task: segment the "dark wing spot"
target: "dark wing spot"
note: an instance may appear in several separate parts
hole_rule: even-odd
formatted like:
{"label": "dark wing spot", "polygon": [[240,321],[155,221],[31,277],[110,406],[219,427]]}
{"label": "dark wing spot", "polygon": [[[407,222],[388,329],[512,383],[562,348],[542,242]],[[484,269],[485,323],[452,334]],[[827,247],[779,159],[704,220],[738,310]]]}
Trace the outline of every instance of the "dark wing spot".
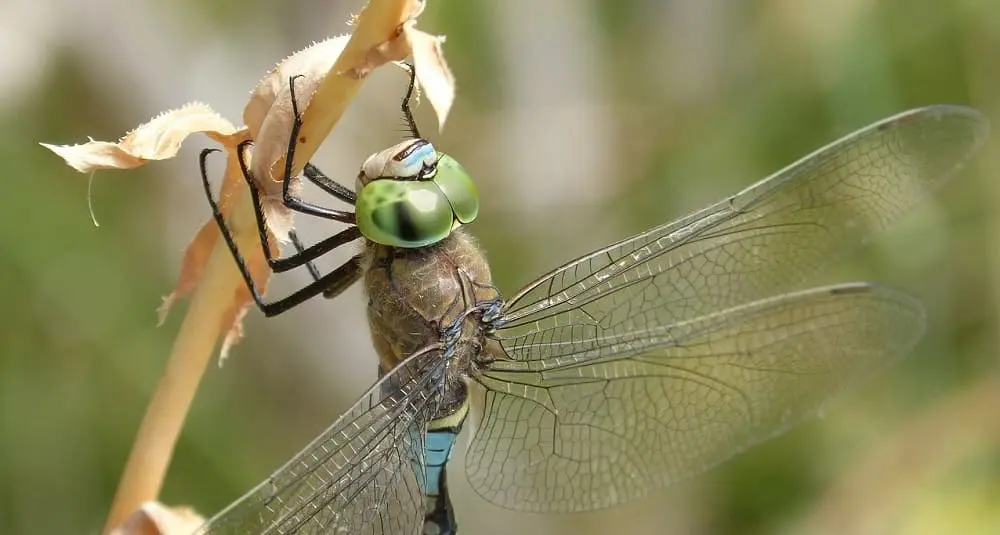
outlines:
{"label": "dark wing spot", "polygon": [[839,285],[830,289],[830,295],[842,295],[873,293],[874,287],[870,284],[866,283],[849,283],[845,284]]}

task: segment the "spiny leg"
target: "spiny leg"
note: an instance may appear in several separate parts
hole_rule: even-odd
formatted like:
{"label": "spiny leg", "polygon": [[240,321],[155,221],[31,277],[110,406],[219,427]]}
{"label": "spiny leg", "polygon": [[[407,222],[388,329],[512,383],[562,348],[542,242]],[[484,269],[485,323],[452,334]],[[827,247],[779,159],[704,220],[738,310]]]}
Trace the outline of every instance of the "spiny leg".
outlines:
{"label": "spiny leg", "polygon": [[[305,214],[312,215],[351,224],[355,222],[354,213],[326,208],[315,204],[304,201],[297,197],[293,196],[290,190],[295,151],[298,135],[302,126],[301,116],[299,112],[294,82],[303,75],[296,75],[289,78],[289,87],[292,109],[293,121],[286,153],[284,175],[282,179],[282,201],[288,208]],[[331,195],[338,196],[342,189],[347,190],[343,186],[336,188],[331,187]],[[327,179],[328,181],[313,182],[320,187],[329,186],[334,181]],[[309,177],[311,181],[323,173],[319,173]]]}
{"label": "spiny leg", "polygon": [[205,193],[210,205],[213,217],[256,304],[266,316],[270,317],[286,311],[317,295],[329,293],[334,295],[344,290],[361,277],[361,256],[356,255],[336,269],[284,298],[270,302],[265,302],[254,281],[244,258],[237,247],[235,240],[212,193],[206,166],[207,155],[218,149],[204,149],[200,155],[199,161]]}
{"label": "spiny leg", "polygon": [[[335,286],[328,288],[323,291],[324,298],[330,299],[335,297],[341,293],[348,286],[354,282],[355,279],[348,281],[342,281],[346,283],[343,287]],[[304,253],[305,249],[302,243],[299,239],[294,231],[290,229],[289,233],[289,237],[298,253]],[[312,262],[307,262],[307,268],[314,281],[318,281],[321,278],[318,270]]]}
{"label": "spiny leg", "polygon": [[361,278],[363,272],[361,267],[362,259],[362,254],[359,253],[337,268],[333,273],[341,272],[337,277],[328,278],[326,285],[322,292],[322,296],[326,299],[331,299],[335,298]]}
{"label": "spiny leg", "polygon": [[[360,233],[354,225],[307,248],[302,248],[300,241],[297,253],[284,258],[273,259],[271,251],[264,213],[259,191],[246,164],[245,152],[250,141],[243,141],[237,148],[237,159],[250,192],[260,241],[265,258],[273,272],[280,273],[305,265],[309,268],[311,274],[318,273],[317,269],[310,264],[311,261],[336,248],[360,237]],[[202,170],[204,176],[205,170],[203,165]]]}
{"label": "spiny leg", "polygon": [[414,119],[410,106],[410,99],[415,89],[416,77],[415,68],[411,65],[407,63],[400,63],[410,74],[409,84],[402,101],[401,108],[406,126],[413,137],[418,139],[422,139]]}
{"label": "spiny leg", "polygon": [[[296,250],[297,254],[302,254],[306,249],[294,230],[289,230],[288,233],[289,238]],[[314,281],[320,279],[320,274],[314,263],[310,262],[306,262],[307,269]],[[263,250],[267,251],[269,250],[266,246]],[[270,266],[270,259],[269,264]]]}
{"label": "spiny leg", "polygon": [[[303,201],[293,196],[289,190],[291,179],[291,159],[294,155],[294,145],[291,145],[286,154],[286,162],[285,174],[282,180],[282,186],[283,204],[292,210],[309,215],[350,224],[355,222],[354,213],[340,210],[336,210]],[[247,167],[245,155],[246,148],[254,141],[246,140],[237,145],[238,159],[242,174],[253,192],[257,190],[251,171]],[[293,125],[293,135],[301,125],[297,117]],[[293,142],[296,136],[292,135]],[[293,110],[296,108],[293,103]]]}
{"label": "spiny leg", "polygon": [[308,162],[304,167],[303,172],[303,176],[322,189],[327,193],[348,204],[355,205],[357,196],[356,193],[339,183],[328,177],[315,166]]}

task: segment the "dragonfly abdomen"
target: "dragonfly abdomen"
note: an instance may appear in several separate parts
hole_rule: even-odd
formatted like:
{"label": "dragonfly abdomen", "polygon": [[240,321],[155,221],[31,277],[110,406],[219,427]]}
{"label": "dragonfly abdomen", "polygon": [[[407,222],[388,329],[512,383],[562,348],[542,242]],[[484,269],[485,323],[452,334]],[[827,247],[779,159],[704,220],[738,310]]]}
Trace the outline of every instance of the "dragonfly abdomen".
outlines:
{"label": "dragonfly abdomen", "polygon": [[424,535],[451,535],[457,533],[457,525],[447,487],[446,467],[467,415],[469,406],[467,398],[458,411],[448,416],[428,423],[425,442],[424,472],[423,489],[425,497]]}

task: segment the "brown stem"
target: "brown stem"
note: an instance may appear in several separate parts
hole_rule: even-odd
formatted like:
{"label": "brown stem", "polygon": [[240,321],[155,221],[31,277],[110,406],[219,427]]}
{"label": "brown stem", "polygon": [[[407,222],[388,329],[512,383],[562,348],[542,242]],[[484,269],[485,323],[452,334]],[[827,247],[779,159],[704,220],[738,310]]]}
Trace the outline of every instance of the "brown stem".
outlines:
{"label": "brown stem", "polygon": [[204,273],[204,278],[195,291],[173,347],[165,369],[139,428],[138,433],[117,490],[104,531],[106,534],[120,524],[145,501],[156,499],[160,490],[183,424],[207,365],[211,358],[220,333],[220,321],[230,305],[234,292],[241,280],[235,269],[227,249],[223,245],[215,247]]}
{"label": "brown stem", "polygon": [[[236,289],[243,283],[226,246],[220,238],[213,249],[175,342],[165,370],[143,419],[119,484],[104,531],[109,533],[145,502],[157,499],[178,438],[186,416],[219,336],[222,320],[232,304]],[[352,56],[370,50],[399,33],[403,22],[408,20],[421,0],[371,0],[366,8],[367,16],[361,16],[344,53]],[[312,102],[322,102],[324,109],[321,117],[314,120],[332,128],[366,77],[335,75],[321,88],[324,94],[314,96]],[[235,228],[255,229],[248,195],[241,195],[235,199],[228,215]],[[252,231],[247,239],[257,239]],[[334,72],[339,74],[341,67],[336,66]]]}

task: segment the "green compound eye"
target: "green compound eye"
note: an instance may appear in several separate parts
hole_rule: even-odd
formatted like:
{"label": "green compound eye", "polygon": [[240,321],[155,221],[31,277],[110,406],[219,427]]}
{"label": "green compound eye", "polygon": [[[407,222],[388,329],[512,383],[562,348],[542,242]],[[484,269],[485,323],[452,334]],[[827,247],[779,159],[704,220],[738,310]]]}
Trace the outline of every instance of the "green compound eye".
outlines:
{"label": "green compound eye", "polygon": [[424,140],[417,143],[412,142],[400,149],[401,144],[371,156],[362,169],[358,182],[360,189],[356,202],[356,225],[367,239],[386,246],[408,248],[425,247],[441,241],[460,225],[470,223],[477,217],[479,206],[478,191],[470,176],[458,162],[448,155],[434,152],[432,146]]}
{"label": "green compound eye", "polygon": [[374,242],[391,247],[414,248],[427,246],[440,241],[449,235],[453,227],[455,218],[452,207],[438,185],[430,181],[406,181],[383,179],[371,182],[362,189],[356,201],[356,223],[363,236]]}
{"label": "green compound eye", "polygon": [[441,190],[449,202],[454,213],[454,217],[461,223],[466,224],[471,223],[478,216],[479,202],[477,187],[469,175],[455,159],[445,154],[440,154],[440,158],[437,163],[437,171],[432,180]]}

